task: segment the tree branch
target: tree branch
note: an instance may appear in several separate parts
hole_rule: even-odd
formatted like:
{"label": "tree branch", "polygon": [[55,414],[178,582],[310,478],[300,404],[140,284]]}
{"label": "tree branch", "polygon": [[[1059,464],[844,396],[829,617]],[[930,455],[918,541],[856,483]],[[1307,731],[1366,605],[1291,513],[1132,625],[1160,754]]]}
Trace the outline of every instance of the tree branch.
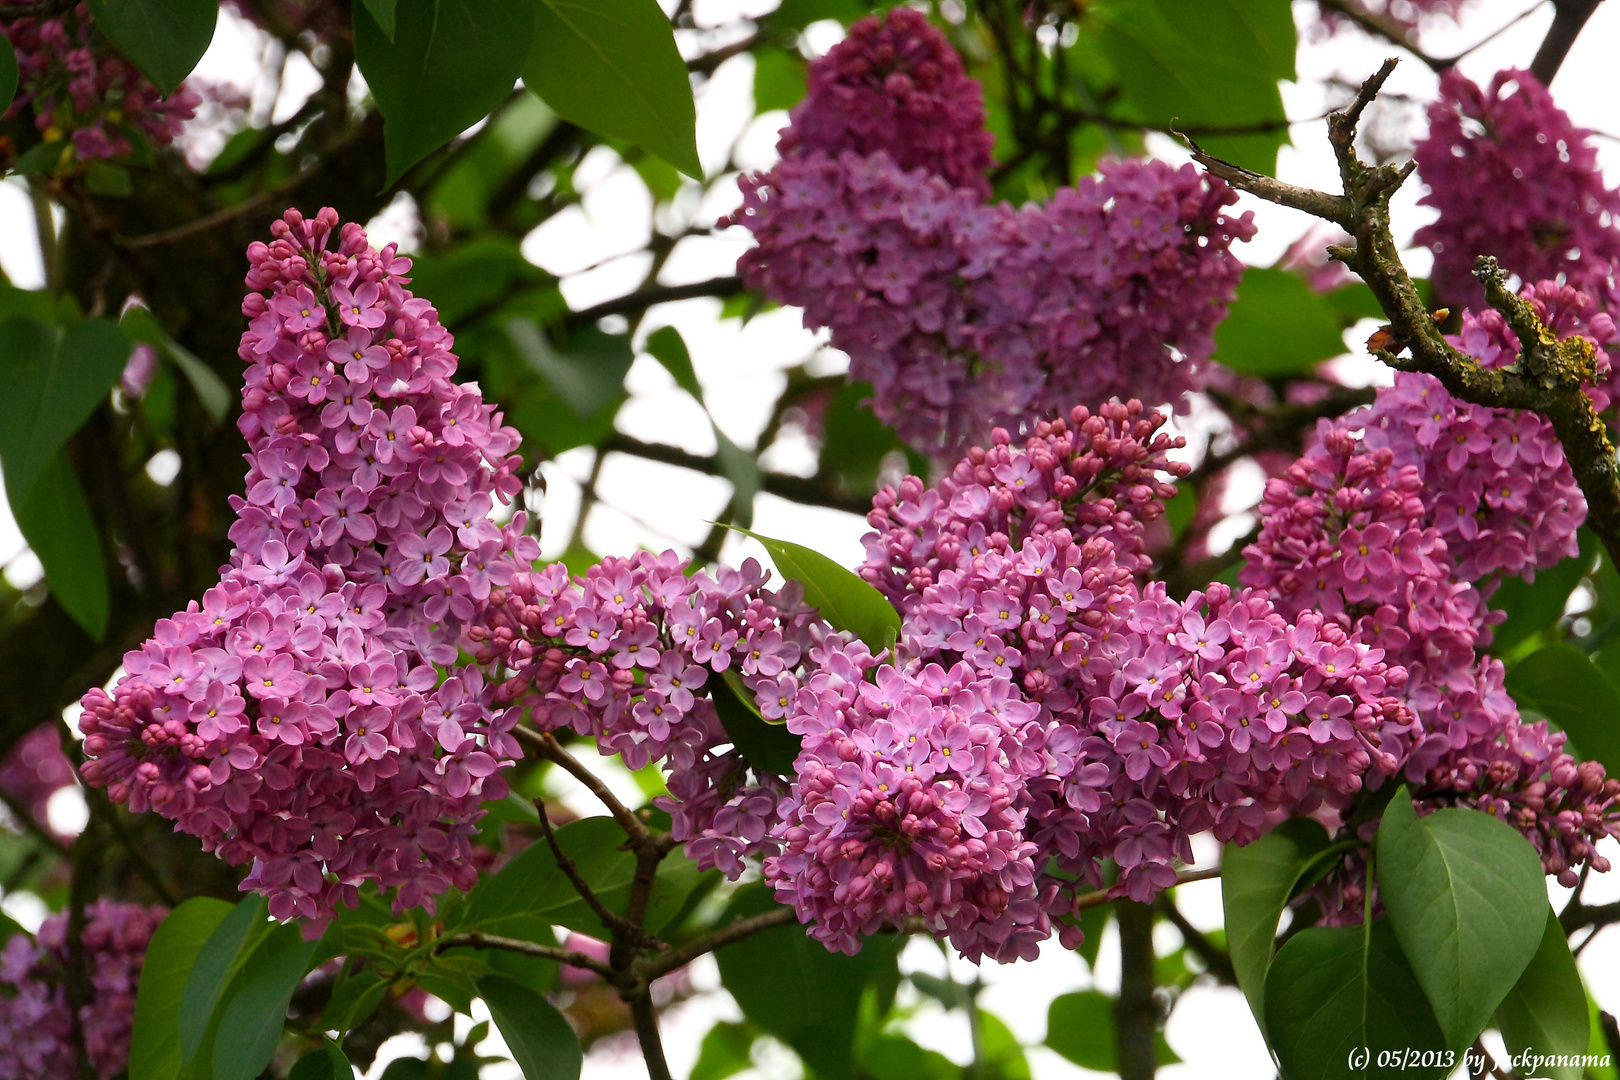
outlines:
{"label": "tree branch", "polygon": [[580,781],[607,809],[628,835],[633,845],[640,845],[653,838],[647,826],[613,794],[604,782],[564,749],[551,734],[535,732],[522,726],[514,729],[519,738],[536,751],[539,756],[556,764]]}
{"label": "tree branch", "polygon": [[649,1080],[673,1080],[662,1046],[655,1009],[649,992],[643,989],[639,994],[627,999],[637,1036],[648,1071]]}
{"label": "tree branch", "polygon": [[1238,188],[1339,224],[1355,237],[1355,247],[1329,247],[1330,257],[1347,265],[1367,283],[1389,320],[1396,345],[1373,354],[1394,368],[1433,375],[1456,397],[1478,405],[1535,411],[1550,420],[1588,503],[1588,522],[1613,558],[1620,560],[1620,474],[1613,445],[1582,385],[1595,377],[1592,347],[1578,336],[1561,342],[1537,318],[1532,308],[1506,289],[1505,275],[1492,259],[1482,258],[1476,270],[1491,305],[1503,314],[1521,341],[1521,354],[1510,367],[1490,369],[1449,344],[1426,308],[1401,260],[1390,226],[1390,198],[1411,174],[1415,164],[1370,166],[1359,160],[1354,146],[1358,121],[1398,63],[1390,58],[1363,84],[1350,107],[1329,119],[1329,136],[1338,160],[1344,194],[1336,195],[1285,185],[1216,159],[1188,140],[1196,160]]}
{"label": "tree branch", "polygon": [[742,940],[756,933],[795,922],[796,915],[792,907],[782,906],[757,915],[737,920],[708,936],[645,959],[636,968],[637,972],[648,981],[691,962],[701,956],[732,943]]}
{"label": "tree branch", "polygon": [[1553,22],[1535,55],[1530,70],[1543,85],[1549,85],[1557,74],[1575,41],[1589,19],[1595,12],[1601,0],[1554,0],[1555,13]]}
{"label": "tree branch", "polygon": [[1114,1005],[1116,1029],[1116,1060],[1121,1080],[1152,1080],[1157,1066],[1156,1032],[1159,1012],[1153,996],[1155,984],[1155,956],[1153,944],[1153,910],[1150,906],[1127,900],[1120,903],[1116,910],[1121,952],[1121,971],[1120,994]]}
{"label": "tree branch", "polygon": [[543,838],[551,849],[557,865],[580,896],[616,938],[623,937],[639,947],[661,948],[663,944],[643,930],[634,919],[617,913],[606,907],[579,873],[573,861],[562,849],[551,825],[544,800],[537,797],[534,801],[539,818],[539,825]]}
{"label": "tree branch", "polygon": [[739,276],[727,276],[689,284],[642,289],[608,301],[569,313],[562,321],[569,327],[587,326],[606,316],[639,312],[656,304],[703,297],[729,297],[743,291],[743,285]]}
{"label": "tree branch", "polygon": [[1448,60],[1431,57],[1418,47],[1404,28],[1392,19],[1369,12],[1352,0],[1317,0],[1319,9],[1325,12],[1332,12],[1353,23],[1373,36],[1380,37],[1406,51],[1436,72],[1443,71],[1454,63],[1456,59]]}
{"label": "tree branch", "polygon": [[597,959],[577,951],[473,931],[444,937],[433,946],[435,952],[461,947],[502,950],[554,961],[574,967],[592,971],[606,979],[612,979],[617,974],[608,965]]}
{"label": "tree branch", "polygon": [[[770,472],[761,471],[761,485],[763,490],[791,501],[841,510],[864,517],[871,509],[870,498],[846,495],[833,491],[829,486],[811,479]],[[620,452],[714,476],[724,476],[717,462],[712,458],[692,454],[675,447],[657,443],[649,443],[621,433],[614,433],[601,448],[602,454]]]}

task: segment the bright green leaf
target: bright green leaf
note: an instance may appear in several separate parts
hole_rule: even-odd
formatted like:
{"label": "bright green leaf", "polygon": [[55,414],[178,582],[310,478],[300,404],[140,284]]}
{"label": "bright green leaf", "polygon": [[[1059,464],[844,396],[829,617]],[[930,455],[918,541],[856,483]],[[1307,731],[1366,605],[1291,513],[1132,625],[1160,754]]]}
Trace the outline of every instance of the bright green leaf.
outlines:
{"label": "bright green leaf", "polygon": [[175,1080],[181,1068],[179,1020],[182,996],[190,971],[210,935],[232,911],[232,906],[215,898],[199,897],[187,900],[171,911],[152,937],[142,967],[138,986],[128,1068],[129,1080]]}
{"label": "bright green leaf", "polygon": [[9,40],[0,35],[0,113],[6,111],[14,97],[19,82],[19,67],[14,50]]}
{"label": "bright green leaf", "polygon": [[[1544,933],[1537,953],[1496,1011],[1496,1024],[1510,1053],[1516,1056],[1526,1052],[1542,1055],[1584,1055],[1590,1043],[1591,1027],[1587,997],[1577,965],[1556,914],[1549,907]],[[1571,1066],[1543,1066],[1535,1072],[1556,1080],[1581,1080],[1583,1069]]]}
{"label": "bright green leaf", "polygon": [[903,1035],[883,1032],[867,1035],[862,1041],[859,1054],[860,1076],[874,1080],[960,1080],[964,1071],[937,1051],[927,1050]]}
{"label": "bright green leaf", "polygon": [[1620,689],[1583,651],[1563,643],[1543,647],[1508,670],[1505,686],[1516,701],[1545,715],[1567,733],[1573,746],[1582,756],[1602,762],[1608,770],[1620,770]]}
{"label": "bright green leaf", "polygon": [[1312,291],[1304,280],[1288,271],[1253,266],[1245,270],[1227,318],[1216,327],[1216,360],[1243,374],[1267,377],[1308,373],[1317,363],[1345,352],[1339,320],[1323,298]]}
{"label": "bright green leaf", "polygon": [[621,138],[655,154],[693,178],[703,177],[695,140],[695,108],[686,65],[676,48],[670,24],[656,0],[534,0],[536,21],[533,49],[523,67],[523,82],[563,118],[603,136]]}
{"label": "bright green leaf", "polygon": [[752,694],[738,682],[733,684],[730,670],[720,675],[711,675],[709,683],[713,703],[722,725],[733,744],[756,769],[784,777],[792,776],[801,741],[800,737],[789,732],[784,725],[764,720],[751,702]]}
{"label": "bright green leaf", "polygon": [[192,71],[209,47],[218,21],[219,5],[213,0],[89,0],[90,9],[98,27],[124,54],[166,94],[171,94]]}
{"label": "bright green leaf", "polygon": [[354,9],[355,57],[385,120],[384,138],[387,161],[385,187],[392,185],[407,169],[490,113],[513,90],[534,34],[533,0],[398,0],[394,38],[390,40],[367,9]]}
{"label": "bright green leaf", "polygon": [[[804,928],[795,923],[752,935],[715,952],[723,983],[749,1020],[793,1048],[817,1076],[846,1077],[850,1075],[861,998],[868,988],[897,977],[896,960],[902,935],[877,935],[867,939],[855,957],[830,952],[820,943],[807,938]],[[776,905],[765,885],[752,885],[739,889],[721,924],[773,909]]]}
{"label": "bright green leaf", "polygon": [[1328,835],[1320,825],[1307,819],[1291,819],[1246,846],[1227,845],[1222,853],[1221,874],[1224,921],[1231,961],[1239,983],[1263,1032],[1265,982],[1281,917],[1298,882],[1328,847]]}
{"label": "bright green leaf", "polygon": [[806,64],[797,53],[781,49],[764,48],[755,52],[755,69],[754,92],[756,113],[790,109],[802,99],[806,91]]}
{"label": "bright green leaf", "polygon": [[189,1065],[203,1044],[222,998],[237,974],[270,933],[266,901],[259,895],[250,895],[239,902],[211,933],[192,966],[183,991],[178,1022],[182,1065]]}
{"label": "bright green leaf", "polygon": [[495,1023],[527,1080],[577,1080],[581,1073],[583,1056],[579,1041],[565,1018],[541,995],[508,978],[493,976],[478,981],[478,992],[488,1006]]}
{"label": "bright green leaf", "polygon": [[1100,1072],[1114,1072],[1116,1068],[1116,1032],[1114,1016],[1114,998],[1099,991],[1091,990],[1061,995],[1051,1001],[1048,1011],[1048,1028],[1044,1044],[1078,1066]]}
{"label": "bright green leaf", "polygon": [[978,1055],[981,1066],[981,1075],[992,1080],[1031,1080],[1031,1071],[1024,1048],[1004,1022],[994,1014],[981,1010],[977,1013],[978,1025]]}
{"label": "bright green leaf", "polygon": [[101,640],[106,628],[110,606],[110,594],[97,525],[64,450],[60,450],[38,471],[32,492],[24,502],[11,501],[11,509],[20,531],[44,567],[46,582],[58,603],[93,639]]}
{"label": "bright green leaf", "polygon": [[1388,913],[1388,920],[1428,999],[1449,1046],[1467,1046],[1482,1029],[1538,951],[1543,935],[1546,892],[1541,861],[1524,837],[1505,822],[1475,809],[1447,808],[1420,818],[1404,789],[1395,794],[1384,813],[1377,837],[1378,890]]}
{"label": "bright green leaf", "polygon": [[293,1067],[287,1080],[354,1080],[353,1067],[339,1046],[328,1038],[322,1047],[305,1054]]}
{"label": "bright green leaf", "polygon": [[321,942],[303,940],[301,928],[295,923],[276,927],[253,956],[253,963],[245,969],[242,983],[226,1003],[217,1031],[212,1062],[215,1080],[254,1080],[269,1062],[281,1038],[293,992],[309,970]]}
{"label": "bright green leaf", "polygon": [[752,1067],[750,1051],[757,1034],[749,1024],[720,1020],[706,1033],[700,1046],[698,1059],[691,1072],[689,1080],[723,1080]]}
{"label": "bright green leaf", "polygon": [[801,545],[760,535],[745,529],[737,529],[762,544],[783,576],[802,583],[805,601],[836,629],[855,633],[874,653],[889,648],[897,640],[901,627],[900,615],[878,590],[856,574],[816,551]]}
{"label": "bright green leaf", "polygon": [[398,0],[364,0],[365,8],[371,15],[389,42],[393,42],[395,38],[396,10]]}
{"label": "bright green leaf", "polygon": [[1518,577],[1507,577],[1490,599],[1490,607],[1507,613],[1507,620],[1493,628],[1490,651],[1497,656],[1510,656],[1516,646],[1533,635],[1554,626],[1562,616],[1571,593],[1591,570],[1600,545],[1591,529],[1579,529],[1579,554],[1537,572],[1533,584]]}
{"label": "bright green leaf", "polygon": [[[1444,1051],[1447,1045],[1430,1007],[1386,920],[1371,925],[1304,929],[1280,947],[1266,979],[1266,1025],[1272,1047],[1288,1080],[1338,1080],[1375,1077],[1432,1080],[1452,1071],[1444,1068],[1379,1069],[1376,1054],[1381,1050]],[[1364,1048],[1372,1053],[1367,1067],[1351,1068],[1351,1054]]]}
{"label": "bright green leaf", "polygon": [[5,392],[0,395],[0,453],[8,495],[14,505],[26,499],[42,469],[103,400],[118,381],[130,354],[129,340],[115,322],[100,318],[86,319],[64,332],[31,319],[12,318],[0,323],[0,379],[4,380]]}

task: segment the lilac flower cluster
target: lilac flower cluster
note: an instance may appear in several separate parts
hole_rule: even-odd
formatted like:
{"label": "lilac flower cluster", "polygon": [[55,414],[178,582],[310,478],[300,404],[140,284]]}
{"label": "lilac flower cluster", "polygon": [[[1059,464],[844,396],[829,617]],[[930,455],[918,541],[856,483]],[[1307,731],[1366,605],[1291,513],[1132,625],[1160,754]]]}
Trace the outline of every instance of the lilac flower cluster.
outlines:
{"label": "lilac flower cluster", "polygon": [[1491,255],[1526,282],[1552,278],[1605,297],[1615,260],[1620,257],[1620,232],[1616,231],[1620,194],[1605,186],[1588,130],[1575,127],[1532,73],[1516,69],[1498,72],[1484,89],[1453,68],[1441,78],[1441,96],[1429,109],[1430,133],[1414,148],[1421,175],[1430,190],[1419,202],[1437,209],[1440,219],[1417,230],[1414,240],[1435,250],[1433,279],[1440,296],[1478,306],[1482,294],[1472,275],[1476,256]]}
{"label": "lilac flower cluster", "polygon": [[[1418,738],[1383,741],[1379,771],[1402,776],[1427,806],[1464,804],[1497,814],[1524,832],[1540,853],[1548,872],[1571,886],[1582,863],[1608,868],[1594,846],[1605,835],[1620,835],[1620,781],[1607,779],[1597,763],[1577,763],[1564,749],[1565,735],[1522,721],[1504,687],[1502,662],[1478,654],[1490,639],[1486,598],[1504,574],[1532,574],[1576,552],[1575,534],[1586,505],[1546,421],[1528,414],[1469,406],[1456,401],[1429,375],[1404,374],[1369,408],[1319,427],[1317,439],[1283,477],[1269,481],[1260,510],[1262,525],[1258,541],[1247,549],[1242,582],[1267,589],[1285,615],[1317,611],[1355,640],[1377,648],[1409,671],[1402,697],[1422,723]],[[1359,919],[1358,896],[1346,875],[1328,888],[1329,918]]]}
{"label": "lilac flower cluster", "polygon": [[673,817],[673,834],[701,866],[718,868],[734,879],[742,870],[744,857],[772,850],[767,835],[786,787],[782,779],[752,768],[722,726],[711,696],[724,673],[740,679],[768,717],[778,720],[795,693],[802,658],[827,629],[801,602],[802,587],[794,584],[775,594],[764,589],[765,576],[755,561],[709,574],[695,571],[674,553],[639,552],[627,558],[607,558],[576,579],[559,562],[537,572],[515,571],[506,587],[492,591],[486,613],[467,631],[480,664],[499,663],[513,673],[499,688],[498,699],[529,710],[531,722],[542,731],[568,730],[594,739],[604,755],[618,754],[632,770],[658,761],[669,773],[670,795],[656,802]]}
{"label": "lilac flower cluster", "polygon": [[[1003,919],[981,911],[971,948],[1003,959],[1033,955],[1036,944],[1070,913],[1078,884],[1102,887],[1101,860],[1112,859],[1120,872],[1110,891],[1144,901],[1175,881],[1175,861],[1191,861],[1190,835],[1211,828],[1220,839],[1247,843],[1278,814],[1346,805],[1387,741],[1413,735],[1412,714],[1387,694],[1405,675],[1383,663],[1383,650],[1354,641],[1339,627],[1311,614],[1289,623],[1259,591],[1235,595],[1222,584],[1173,602],[1161,583],[1139,586],[1141,522],[1155,518],[1173,487],[1162,478],[1186,470],[1163,457],[1180,442],[1154,433],[1164,420],[1134,401],[1039,424],[1022,448],[999,430],[990,449],[977,449],[934,489],[912,478],[876,497],[864,574],[896,602],[905,618],[899,657],[912,668],[926,663],[950,692],[973,691],[996,703],[994,724],[975,725],[1005,754],[1012,780],[992,773],[990,785],[1008,790],[1027,817],[1017,843],[1034,842],[1037,876]],[[830,722],[826,706],[810,699],[789,729],[813,732]],[[776,885],[804,908],[802,865]]]}
{"label": "lilac flower cluster", "polygon": [[456,667],[461,631],[511,571],[539,554],[520,514],[504,529],[489,519],[493,504],[517,492],[518,435],[473,388],[454,383],[453,341],[429,303],[405,289],[410,261],[369,245],[363,230],[327,209],[311,220],[290,209],[274,228],[275,240],[251,245],[241,356],[248,365],[239,427],[250,443],[245,497],[234,497],[233,553],[219,585],[157,627],[153,638],[123,658],[127,674],[109,695],[98,689],[84,696],[85,778],[134,810],[157,810],[232,864],[252,864],[243,886],[266,893],[276,918],[325,919],[367,882],[396,891],[397,908],[427,905],[447,887],[469,888],[476,877],[468,842],[485,800],[505,794],[499,768],[522,754],[510,731],[517,721],[476,667]]}
{"label": "lilac flower cluster", "polygon": [[[73,1039],[74,1018],[65,987],[65,971],[69,961],[67,939],[68,912],[60,912],[44,920],[36,939],[14,933],[0,953],[0,1075],[15,1080],[57,1080],[80,1075]],[[81,942],[94,998],[79,1009],[78,1024],[90,1064],[99,1080],[110,1080],[124,1073],[128,1065],[138,978],[151,937],[167,913],[165,909],[99,899],[86,906]]]}
{"label": "lilac flower cluster", "polygon": [[39,825],[49,828],[48,808],[51,797],[58,791],[76,783],[73,767],[62,750],[58,728],[54,723],[45,723],[24,734],[0,763],[0,791],[10,803],[24,811]]}
{"label": "lilac flower cluster", "polygon": [[[917,13],[899,6],[883,21],[868,19],[812,67],[812,90],[781,137],[782,160],[771,171],[742,180],[743,206],[728,222],[746,226],[759,243],[738,261],[746,281],[776,301],[804,308],[806,326],[830,329],[832,343],[851,356],[851,377],[874,384],[874,410],[916,448],[945,457],[960,452],[997,422],[1016,428],[1030,416],[1130,396],[1171,403],[1201,385],[1200,371],[1243,269],[1229,246],[1254,234],[1251,216],[1224,213],[1237,197],[1222,181],[1156,161],[1115,162],[1040,206],[986,205],[984,142],[967,137],[966,124],[982,116],[980,92],[964,75],[946,40]],[[896,136],[913,115],[930,117],[930,123]]]}
{"label": "lilac flower cluster", "polygon": [[94,24],[88,5],[81,2],[55,17],[26,16],[0,21],[0,32],[8,38],[17,56],[19,71],[18,93],[7,114],[13,116],[31,105],[37,128],[48,142],[66,139],[81,162],[129,154],[136,134],[162,146],[174,140],[203,98],[192,90],[182,89],[167,98],[128,61],[94,42]]}

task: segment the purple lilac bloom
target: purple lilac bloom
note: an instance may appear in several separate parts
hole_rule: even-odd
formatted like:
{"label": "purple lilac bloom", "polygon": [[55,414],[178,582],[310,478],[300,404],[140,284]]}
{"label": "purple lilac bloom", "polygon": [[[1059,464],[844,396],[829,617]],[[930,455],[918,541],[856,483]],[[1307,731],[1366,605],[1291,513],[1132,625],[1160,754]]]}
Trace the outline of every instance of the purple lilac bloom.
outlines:
{"label": "purple lilac bloom", "polygon": [[[522,754],[511,732],[519,714],[501,707],[479,668],[456,666],[463,622],[430,620],[426,611],[470,606],[539,553],[520,513],[504,528],[487,520],[490,507],[518,491],[518,435],[474,389],[454,383],[453,341],[429,303],[406,290],[410,260],[370,246],[363,230],[327,209],[311,220],[291,210],[273,227],[274,240],[251,245],[241,358],[248,364],[239,427],[248,440],[246,496],[233,496],[235,547],[220,584],[156,627],[153,638],[123,658],[127,673],[110,695],[95,689],[84,696],[85,779],[135,811],[156,810],[231,864],[251,866],[242,887],[265,893],[275,917],[324,920],[368,882],[393,890],[401,911],[477,880],[469,843],[485,801],[505,794],[500,770]],[[364,359],[356,369],[331,358],[336,341]],[[341,287],[350,304],[339,312],[332,294]]]}

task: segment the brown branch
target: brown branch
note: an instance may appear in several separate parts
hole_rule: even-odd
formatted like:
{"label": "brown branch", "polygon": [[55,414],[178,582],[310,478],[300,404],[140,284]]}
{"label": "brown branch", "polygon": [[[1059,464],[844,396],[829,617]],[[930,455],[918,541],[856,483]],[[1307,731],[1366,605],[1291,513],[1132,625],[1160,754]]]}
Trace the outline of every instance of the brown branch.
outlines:
{"label": "brown branch", "polygon": [[435,952],[462,947],[508,951],[543,959],[553,960],[566,965],[591,971],[607,979],[615,978],[615,972],[606,964],[595,958],[573,950],[473,931],[448,936],[439,940],[434,947]]}
{"label": "brown branch", "polygon": [[756,933],[792,923],[797,918],[792,907],[782,906],[760,914],[736,920],[727,926],[705,937],[646,959],[637,965],[637,971],[648,981],[691,962],[701,956],[732,943],[742,940]]}
{"label": "brown branch", "polygon": [[636,1033],[648,1071],[648,1080],[673,1080],[663,1049],[657,1021],[656,1010],[648,991],[644,989],[626,1001],[630,1009]]}
{"label": "brown branch", "polygon": [[572,327],[587,326],[608,315],[638,313],[656,304],[705,297],[727,298],[744,290],[740,277],[728,276],[688,284],[647,288],[570,313],[564,317],[564,324]]}
{"label": "brown branch", "polygon": [[40,0],[34,3],[8,4],[0,7],[0,21],[10,22],[29,17],[51,18],[61,15],[73,7],[79,0]]}
{"label": "brown branch", "polygon": [[1553,23],[1539,47],[1531,64],[1531,71],[1544,86],[1551,83],[1561,67],[1576,39],[1602,0],[1554,0],[1555,13]]}
{"label": "brown branch", "polygon": [[604,904],[579,872],[572,859],[562,850],[551,825],[544,800],[536,797],[535,804],[539,819],[539,827],[544,839],[552,851],[555,862],[579,895],[617,939],[624,938],[639,947],[661,948],[663,944],[640,928],[636,919],[614,912]]}
{"label": "brown branch", "polygon": [[[1121,898],[1114,895],[1108,890],[1099,890],[1083,894],[1076,898],[1074,906],[1075,910],[1082,910],[1108,903]],[[1178,873],[1175,884],[1179,885],[1218,878],[1221,872],[1219,866],[1194,870],[1184,870]]]}
{"label": "brown branch", "polygon": [[521,741],[526,742],[542,758],[559,766],[582,783],[607,809],[628,835],[633,845],[644,844],[652,835],[643,822],[611,792],[604,782],[564,749],[551,734],[535,732],[521,726],[514,730]]}
{"label": "brown branch", "polygon": [[1481,258],[1476,269],[1489,301],[1515,330],[1523,350],[1512,367],[1489,369],[1448,343],[1426,308],[1404,266],[1390,226],[1390,198],[1412,173],[1414,164],[1369,166],[1354,151],[1357,123],[1398,62],[1391,58],[1363,84],[1350,107],[1329,119],[1329,137],[1338,160],[1344,195],[1295,188],[1222,162],[1193,145],[1194,157],[1219,177],[1264,199],[1305,211],[1342,226],[1355,237],[1355,247],[1329,247],[1330,257],[1347,265],[1366,282],[1389,319],[1396,346],[1373,353],[1395,369],[1433,374],[1455,397],[1478,405],[1535,411],[1549,419],[1588,502],[1588,521],[1612,557],[1620,561],[1620,475],[1612,442],[1582,386],[1595,375],[1592,347],[1579,337],[1560,342],[1538,319],[1530,306],[1506,289],[1505,275],[1492,258]]}
{"label": "brown branch", "polygon": [[1229,953],[1218,947],[1205,935],[1190,923],[1167,894],[1160,893],[1158,908],[1181,934],[1186,947],[1203,962],[1207,971],[1221,983],[1227,985],[1237,985],[1236,976]]}
{"label": "brown branch", "polygon": [[[761,471],[761,489],[767,492],[795,502],[841,510],[864,517],[871,509],[870,498],[841,494],[824,483],[814,480],[766,471]],[[620,452],[714,476],[725,476],[714,458],[692,454],[678,448],[659,443],[650,443],[615,432],[601,448],[603,456],[613,452]]]}
{"label": "brown branch", "polygon": [[1318,6],[1323,12],[1332,12],[1351,22],[1370,34],[1382,38],[1406,51],[1436,72],[1442,72],[1455,63],[1456,59],[1441,59],[1430,56],[1417,46],[1406,29],[1392,19],[1369,12],[1352,0],[1317,0]]}
{"label": "brown branch", "polygon": [[1121,1080],[1153,1080],[1157,1066],[1156,1032],[1160,1013],[1154,998],[1155,978],[1155,953],[1153,943],[1153,908],[1147,905],[1125,899],[1116,907],[1116,920],[1120,937],[1121,967],[1120,994],[1113,1006],[1116,1031],[1116,1061]]}
{"label": "brown branch", "polygon": [[314,158],[282,183],[248,197],[237,203],[175,227],[132,238],[114,237],[114,242],[128,251],[171,244],[227,224],[251,213],[293,192],[320,172],[327,162],[326,153]]}

